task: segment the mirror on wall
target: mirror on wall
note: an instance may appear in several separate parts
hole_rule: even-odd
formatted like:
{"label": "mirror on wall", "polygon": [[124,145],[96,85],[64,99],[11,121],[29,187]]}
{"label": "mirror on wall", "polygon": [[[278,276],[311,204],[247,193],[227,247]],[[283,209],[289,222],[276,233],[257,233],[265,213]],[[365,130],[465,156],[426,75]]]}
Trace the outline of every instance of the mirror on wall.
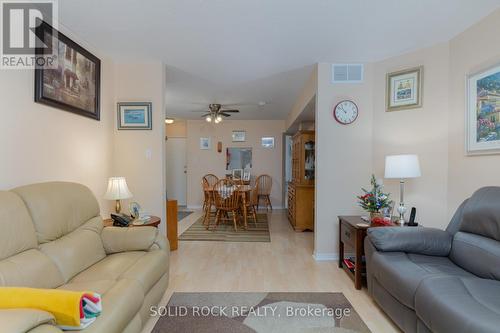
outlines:
{"label": "mirror on wall", "polygon": [[226,150],[226,170],[241,169],[245,170],[246,169],[252,169],[252,148],[228,147]]}

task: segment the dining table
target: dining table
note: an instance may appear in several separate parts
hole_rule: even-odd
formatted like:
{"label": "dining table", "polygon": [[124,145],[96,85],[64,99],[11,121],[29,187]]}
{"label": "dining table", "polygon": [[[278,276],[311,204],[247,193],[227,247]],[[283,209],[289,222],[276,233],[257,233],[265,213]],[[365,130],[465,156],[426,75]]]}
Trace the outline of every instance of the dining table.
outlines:
{"label": "dining table", "polygon": [[[242,198],[242,206],[243,213],[244,229],[247,229],[248,225],[247,210],[247,202],[250,198],[250,194],[253,189],[251,185],[238,185],[236,189],[240,194]],[[208,186],[204,187],[204,191],[208,192],[208,199],[209,201],[205,209],[205,214],[203,224],[209,223],[210,216],[211,212],[211,207],[214,203],[214,196],[215,186]]]}

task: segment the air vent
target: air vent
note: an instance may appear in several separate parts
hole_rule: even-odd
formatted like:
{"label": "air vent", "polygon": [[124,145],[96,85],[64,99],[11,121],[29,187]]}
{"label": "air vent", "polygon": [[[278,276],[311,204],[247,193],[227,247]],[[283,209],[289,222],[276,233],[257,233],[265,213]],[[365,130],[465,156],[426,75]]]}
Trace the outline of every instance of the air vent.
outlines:
{"label": "air vent", "polygon": [[332,83],[359,83],[363,82],[364,67],[363,64],[332,64]]}

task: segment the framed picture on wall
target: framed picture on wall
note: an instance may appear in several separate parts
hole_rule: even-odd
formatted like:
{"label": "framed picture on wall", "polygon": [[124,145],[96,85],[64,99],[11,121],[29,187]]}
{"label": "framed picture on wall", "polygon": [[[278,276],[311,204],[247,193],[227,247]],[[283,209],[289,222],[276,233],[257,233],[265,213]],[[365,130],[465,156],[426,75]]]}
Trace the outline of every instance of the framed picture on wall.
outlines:
{"label": "framed picture on wall", "polygon": [[273,137],[262,137],[261,140],[261,144],[263,148],[267,148],[270,149],[274,148],[275,144],[275,138]]}
{"label": "framed picture on wall", "polygon": [[232,134],[232,141],[235,142],[245,142],[246,140],[246,132],[244,131],[239,130],[237,131],[233,131]]}
{"label": "framed picture on wall", "polygon": [[148,102],[121,102],[117,104],[117,113],[118,117],[117,122],[119,130],[152,130],[152,103]]}
{"label": "framed picture on wall", "polygon": [[211,148],[211,142],[210,137],[201,137],[200,140],[200,150],[210,150]]}
{"label": "framed picture on wall", "polygon": [[478,154],[487,154],[500,153],[500,64],[486,70],[468,76],[467,81],[467,103],[466,126],[466,153],[471,155]]}
{"label": "framed picture on wall", "polygon": [[37,67],[35,71],[35,102],[43,104],[100,121],[100,59],[66,36],[55,29],[45,22],[41,22],[36,29],[36,35],[44,44],[50,46],[46,49],[40,47],[35,49],[35,56],[40,56],[54,50],[55,62],[50,68]]}
{"label": "framed picture on wall", "polygon": [[413,109],[422,107],[423,75],[423,66],[418,67],[401,71],[389,73],[387,75],[387,85],[386,89],[387,109],[388,112],[408,109]]}

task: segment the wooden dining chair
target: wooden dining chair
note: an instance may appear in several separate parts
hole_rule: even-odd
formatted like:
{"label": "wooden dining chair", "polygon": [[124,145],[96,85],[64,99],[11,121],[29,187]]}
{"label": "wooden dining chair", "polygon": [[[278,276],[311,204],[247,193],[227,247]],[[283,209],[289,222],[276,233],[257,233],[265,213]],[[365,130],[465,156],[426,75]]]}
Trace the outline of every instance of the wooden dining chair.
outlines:
{"label": "wooden dining chair", "polygon": [[[239,186],[232,181],[227,179],[220,179],[214,186],[213,194],[215,201],[216,212],[215,221],[215,227],[216,229],[221,219],[222,220],[232,220],[234,225],[235,231],[237,231],[237,223],[239,219],[238,212],[241,206],[241,196],[239,190]],[[232,216],[229,215],[230,212]]]}
{"label": "wooden dining chair", "polygon": [[208,189],[214,186],[217,182],[219,180],[218,177],[212,174],[208,174],[202,177],[202,187],[204,199],[203,206],[203,210],[205,213],[203,224],[207,224],[207,221],[209,221],[212,209],[213,204],[214,206],[214,201],[210,191]]}
{"label": "wooden dining chair", "polygon": [[256,201],[257,211],[259,208],[259,204],[262,199],[264,200],[267,209],[270,207],[272,211],[272,206],[270,197],[272,186],[272,177],[268,175],[261,175],[257,177],[256,182],[255,184],[257,193]]}
{"label": "wooden dining chair", "polygon": [[255,226],[257,227],[257,216],[256,207],[258,203],[257,198],[258,198],[257,193],[257,188],[255,185],[252,190],[249,193],[249,194],[244,203],[242,202],[242,205],[245,204],[246,208],[247,216],[249,215],[253,218]]}

